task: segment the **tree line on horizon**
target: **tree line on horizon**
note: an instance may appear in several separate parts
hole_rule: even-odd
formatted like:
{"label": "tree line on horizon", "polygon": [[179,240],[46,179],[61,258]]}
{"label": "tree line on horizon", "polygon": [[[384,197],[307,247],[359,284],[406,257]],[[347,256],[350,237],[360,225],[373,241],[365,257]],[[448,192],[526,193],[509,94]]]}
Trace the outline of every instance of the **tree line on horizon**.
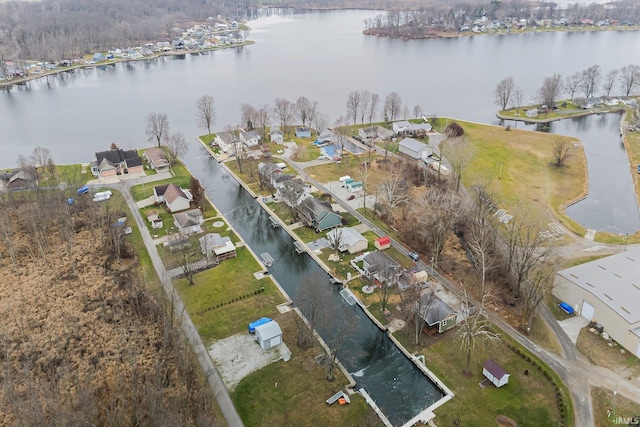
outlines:
{"label": "tree line on horizon", "polygon": [[[585,69],[564,77],[557,73],[544,78],[542,84],[532,98],[533,102],[540,105],[545,105],[549,108],[553,108],[556,102],[564,95],[568,95],[569,99],[573,100],[577,99],[576,95],[582,95],[586,99],[594,97],[598,93],[605,97],[620,96],[628,97],[633,95],[640,86],[640,65],[630,64],[617,69],[613,69],[604,74],[599,64],[595,64]],[[512,108],[519,108],[523,106],[524,98],[524,91],[516,84],[513,76],[509,76],[499,82],[494,91],[494,102],[502,111]],[[620,92],[615,92],[616,87]]]}

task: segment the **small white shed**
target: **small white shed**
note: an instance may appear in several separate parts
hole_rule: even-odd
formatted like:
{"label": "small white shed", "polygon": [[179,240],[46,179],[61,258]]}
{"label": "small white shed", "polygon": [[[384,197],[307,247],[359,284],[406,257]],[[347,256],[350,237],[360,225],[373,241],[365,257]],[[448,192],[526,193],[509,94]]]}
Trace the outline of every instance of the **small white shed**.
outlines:
{"label": "small white shed", "polygon": [[483,375],[493,383],[498,388],[508,383],[509,377],[510,375],[499,365],[491,359],[487,359],[483,365]]}
{"label": "small white shed", "polygon": [[255,328],[255,333],[256,339],[260,345],[263,350],[268,350],[268,349],[279,345],[282,341],[282,331],[277,322],[272,320],[272,321],[260,325]]}

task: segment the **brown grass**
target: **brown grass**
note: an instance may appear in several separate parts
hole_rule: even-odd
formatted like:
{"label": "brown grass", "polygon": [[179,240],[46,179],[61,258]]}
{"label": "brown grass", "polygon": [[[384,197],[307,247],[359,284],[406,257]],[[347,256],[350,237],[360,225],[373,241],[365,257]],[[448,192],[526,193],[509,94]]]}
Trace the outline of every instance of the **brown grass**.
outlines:
{"label": "brown grass", "polygon": [[[640,421],[640,403],[632,401],[618,394],[614,397],[612,390],[599,387],[595,387],[591,389],[591,395],[593,404],[594,418],[594,427],[607,427],[617,424],[613,424],[614,410],[615,407],[615,417],[619,417],[628,418],[632,420],[635,416]],[[628,425],[627,421],[617,425]],[[639,422],[634,421],[636,425]]]}

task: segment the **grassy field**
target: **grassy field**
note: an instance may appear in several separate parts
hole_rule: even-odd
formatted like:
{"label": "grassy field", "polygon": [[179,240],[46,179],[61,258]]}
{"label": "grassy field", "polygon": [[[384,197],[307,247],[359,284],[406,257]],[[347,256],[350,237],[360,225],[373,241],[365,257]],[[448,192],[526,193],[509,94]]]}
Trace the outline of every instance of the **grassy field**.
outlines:
{"label": "grassy field", "polygon": [[366,426],[377,427],[383,425],[359,394],[351,396],[351,404],[344,406],[326,404],[325,400],[344,387],[347,381],[340,371],[336,371],[336,380],[332,382],[325,381],[326,371],[312,358],[322,352],[317,346],[306,351],[296,347],[297,331],[294,322],[295,313],[290,312],[276,318],[283,331],[283,338],[292,352],[292,357],[288,362],[280,361],[270,365],[247,377],[240,383],[232,397],[243,422],[247,427],[258,426],[320,426],[353,427]]}
{"label": "grassy field", "polygon": [[[559,413],[557,409],[553,385],[539,370],[513,352],[503,342],[497,347],[479,351],[472,356],[471,368],[472,376],[466,376],[461,372],[466,365],[466,355],[450,337],[445,338],[423,351],[426,359],[426,365],[455,393],[456,397],[435,411],[437,424],[441,426],[451,426],[458,419],[460,425],[470,425],[487,426],[496,425],[495,418],[499,415],[504,415],[516,421],[519,425],[558,426]],[[488,358],[492,358],[510,374],[509,383],[501,388],[497,388],[491,385],[483,389],[477,385],[483,380],[482,363]]]}
{"label": "grassy field", "polygon": [[474,184],[486,185],[488,190],[493,194],[499,207],[506,209],[511,213],[527,214],[528,218],[543,227],[550,221],[549,213],[553,214],[560,222],[579,234],[585,233],[580,226],[564,215],[563,208],[564,204],[576,199],[586,192],[586,164],[582,146],[574,145],[571,156],[564,167],[559,168],[552,165],[553,159],[552,146],[555,141],[564,139],[574,143],[574,139],[537,132],[515,130],[507,131],[501,127],[459,122],[470,139],[474,154],[471,163],[463,174],[462,180],[467,188]]}
{"label": "grassy field", "polygon": [[194,275],[194,285],[189,285],[186,279],[177,280],[174,285],[184,301],[185,306],[205,343],[209,342],[214,339],[220,339],[245,330],[250,321],[277,313],[276,305],[286,301],[270,278],[258,280],[254,277],[253,273],[261,270],[260,266],[252,256],[247,248],[237,248],[237,257],[222,262],[218,266]]}
{"label": "grassy field", "polygon": [[[613,390],[597,387],[591,389],[591,395],[593,404],[594,418],[594,427],[606,427],[615,425],[614,418],[620,417],[630,419],[637,424],[639,424],[633,418],[640,420],[640,403],[632,401],[618,394],[614,398]],[[630,420],[626,420],[616,425],[629,425]]]}

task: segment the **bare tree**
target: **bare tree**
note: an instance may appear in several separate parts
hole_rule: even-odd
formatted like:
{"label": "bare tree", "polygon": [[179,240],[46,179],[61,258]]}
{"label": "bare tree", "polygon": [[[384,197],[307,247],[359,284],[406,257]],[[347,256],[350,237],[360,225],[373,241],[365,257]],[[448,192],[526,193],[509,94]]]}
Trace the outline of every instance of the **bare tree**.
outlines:
{"label": "bare tree", "polygon": [[375,117],[376,117],[378,110],[380,101],[380,97],[377,93],[373,93],[372,92],[369,106],[368,117],[368,121],[369,123],[373,123]]}
{"label": "bare tree", "polygon": [[362,92],[357,90],[349,92],[346,104],[347,117],[353,121],[353,125],[355,125],[360,111],[360,106],[362,102]]}
{"label": "bare tree", "polygon": [[609,97],[613,88],[614,87],[616,82],[617,82],[620,71],[616,69],[613,69],[608,72],[605,78],[603,85],[605,92],[606,96]]}
{"label": "bare tree", "polygon": [[499,82],[494,91],[494,103],[499,106],[501,110],[506,110],[509,105],[513,100],[513,95],[516,87],[514,78],[510,76]]}
{"label": "bare tree", "polygon": [[381,304],[381,310],[384,312],[387,308],[389,300],[393,292],[397,287],[398,278],[400,271],[400,266],[393,261],[389,261],[385,260],[376,274],[380,285],[380,292],[378,293]]}
{"label": "bare tree", "polygon": [[521,304],[522,326],[526,332],[530,332],[531,328],[531,324],[535,313],[541,302],[551,293],[554,282],[554,270],[548,266],[538,266],[532,270],[523,282],[521,288]]}
{"label": "bare tree", "polygon": [[623,66],[620,71],[620,85],[625,95],[625,96],[629,96],[640,84],[640,66],[633,64],[631,65]]}
{"label": "bare tree", "polygon": [[407,182],[403,177],[399,169],[403,163],[397,162],[392,169],[386,178],[378,185],[376,194],[378,202],[383,204],[388,212],[392,212],[400,205],[408,203],[410,199],[409,187]]}
{"label": "bare tree", "polygon": [[266,105],[261,105],[255,112],[254,120],[257,127],[262,128],[263,136],[262,141],[267,141],[267,128],[270,122],[271,118],[271,112],[270,108]]}
{"label": "bare tree", "polygon": [[179,262],[179,266],[184,276],[188,281],[188,285],[194,285],[194,276],[196,272],[197,268],[198,254],[194,251],[189,250],[182,253],[178,258]]}
{"label": "bare tree", "polygon": [[241,113],[241,122],[243,127],[248,131],[253,130],[255,123],[257,113],[256,108],[252,105],[247,103],[243,103],[240,107]]}
{"label": "bare tree", "polygon": [[240,173],[243,173],[243,168],[244,162],[248,157],[248,151],[245,146],[243,142],[239,140],[235,142],[235,156],[236,160]]}
{"label": "bare tree", "polygon": [[344,233],[344,229],[342,227],[338,227],[331,230],[327,235],[327,239],[331,247],[333,248],[336,255],[339,253],[341,245],[343,244],[346,237]]}
{"label": "bare tree", "polygon": [[318,134],[321,134],[327,127],[329,123],[329,117],[325,114],[323,114],[319,112],[317,112],[314,116],[312,120],[312,125]]}
{"label": "bare tree", "polygon": [[584,93],[586,98],[592,97],[599,84],[601,77],[601,70],[599,65],[595,64],[582,72],[582,83],[581,87]]}
{"label": "bare tree", "polygon": [[295,111],[293,103],[286,99],[282,98],[278,98],[275,100],[274,113],[279,120],[281,128],[284,133],[288,133],[288,129],[294,116]]}
{"label": "bare tree", "polygon": [[468,137],[464,136],[458,136],[460,137],[448,138],[440,144],[441,154],[442,158],[446,159],[451,167],[455,177],[454,186],[455,192],[459,191],[461,182],[462,176],[472,159],[474,150],[469,141]]}
{"label": "bare tree", "polygon": [[412,312],[414,319],[414,332],[415,344],[418,345],[425,325],[428,314],[436,298],[435,291],[430,283],[425,291],[421,291],[420,287],[417,284],[413,286],[417,295]]}
{"label": "bare tree", "polygon": [[164,139],[165,135],[169,133],[169,124],[168,119],[166,114],[162,113],[149,113],[147,117],[147,121],[146,134],[149,141],[156,141],[159,148],[162,141]]}
{"label": "bare tree", "polygon": [[[471,221],[468,233],[466,233],[466,240],[473,264],[480,271],[481,279],[481,293],[485,293],[486,276],[488,272],[498,266],[498,260],[495,253],[496,247],[496,233],[489,221],[486,214],[481,214],[476,216]],[[482,203],[479,199],[476,203]]]}
{"label": "bare tree", "polygon": [[177,133],[165,134],[165,143],[169,152],[171,158],[171,162],[175,163],[179,157],[185,154],[188,150],[188,146],[185,138],[182,133],[176,132]]}
{"label": "bare tree", "polygon": [[571,157],[573,146],[572,142],[563,138],[559,138],[554,141],[552,148],[553,152],[554,163],[553,164],[557,167],[563,167],[567,159]]}
{"label": "bare tree", "polygon": [[463,372],[466,375],[471,375],[470,366],[472,353],[480,348],[484,348],[488,345],[497,345],[500,341],[500,336],[493,331],[492,327],[484,308],[484,301],[489,294],[482,296],[482,304],[478,307],[473,307],[469,304],[465,289],[465,298],[461,308],[462,316],[453,339],[459,343],[461,350],[466,351],[466,366]]}
{"label": "bare tree", "polygon": [[211,135],[211,128],[215,122],[215,113],[214,100],[212,96],[208,95],[204,95],[197,99],[196,104],[198,120],[198,125],[202,128],[207,129],[209,135]]}
{"label": "bare tree", "polygon": [[32,157],[35,163],[36,173],[39,167],[44,173],[45,169],[49,164],[53,162],[49,149],[44,147],[35,147],[32,153]]}
{"label": "bare tree", "polygon": [[397,92],[392,92],[387,95],[385,99],[384,110],[386,117],[392,122],[396,120],[400,113],[402,109],[402,100],[400,96]]}
{"label": "bare tree", "polygon": [[518,220],[514,219],[508,224],[506,235],[506,265],[504,266],[506,270],[506,276],[509,281],[512,292],[512,299],[520,298],[522,284],[529,278],[530,273],[547,259],[551,252],[551,246],[544,246],[545,240],[538,227],[527,222],[526,216]]}
{"label": "bare tree", "polygon": [[564,85],[564,89],[568,94],[570,99],[573,100],[575,96],[575,94],[582,85],[583,83],[583,75],[579,72],[575,72],[565,78]]}
{"label": "bare tree", "polygon": [[308,122],[310,124],[315,111],[317,108],[317,102],[313,102],[303,96],[298,98],[295,104],[295,113],[302,123],[303,126],[306,126]]}
{"label": "bare tree", "polygon": [[521,107],[523,102],[524,94],[523,90],[519,87],[516,87],[513,94],[513,102],[515,103],[516,109],[516,116],[519,116],[519,110]]}
{"label": "bare tree", "polygon": [[366,90],[362,90],[364,91],[361,91],[361,101],[359,109],[359,114],[361,122],[361,124],[364,124],[364,120],[370,108],[370,105],[372,97],[372,93]]}
{"label": "bare tree", "polygon": [[422,107],[420,105],[416,104],[413,108],[413,117],[415,118],[419,118],[423,116],[424,114]]}
{"label": "bare tree", "polygon": [[538,89],[537,96],[538,101],[541,105],[545,105],[549,108],[552,108],[562,92],[561,78],[560,74],[554,74],[553,76],[544,78],[542,86]]}

